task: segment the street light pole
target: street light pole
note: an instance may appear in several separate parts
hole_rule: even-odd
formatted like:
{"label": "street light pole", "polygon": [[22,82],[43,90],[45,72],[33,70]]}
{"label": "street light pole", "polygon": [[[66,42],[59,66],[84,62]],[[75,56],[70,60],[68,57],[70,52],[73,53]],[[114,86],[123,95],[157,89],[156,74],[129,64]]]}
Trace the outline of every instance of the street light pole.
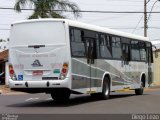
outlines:
{"label": "street light pole", "polygon": [[147,37],[147,2],[148,1],[144,0],[144,37]]}
{"label": "street light pole", "polygon": [[144,0],[144,37],[147,37],[147,33],[148,25],[147,24],[150,17],[150,16],[155,4],[156,4],[156,2],[160,1],[160,0],[156,0],[152,6],[148,19],[147,16],[147,5],[150,1],[151,0],[145,1],[147,0]]}

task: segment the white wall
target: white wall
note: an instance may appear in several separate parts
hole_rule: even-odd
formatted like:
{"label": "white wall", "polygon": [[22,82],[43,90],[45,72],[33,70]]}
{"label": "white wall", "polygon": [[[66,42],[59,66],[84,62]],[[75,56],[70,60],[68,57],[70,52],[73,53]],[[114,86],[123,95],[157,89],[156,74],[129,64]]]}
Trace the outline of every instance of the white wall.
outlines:
{"label": "white wall", "polygon": [[8,42],[0,42],[0,52],[1,52],[8,49]]}

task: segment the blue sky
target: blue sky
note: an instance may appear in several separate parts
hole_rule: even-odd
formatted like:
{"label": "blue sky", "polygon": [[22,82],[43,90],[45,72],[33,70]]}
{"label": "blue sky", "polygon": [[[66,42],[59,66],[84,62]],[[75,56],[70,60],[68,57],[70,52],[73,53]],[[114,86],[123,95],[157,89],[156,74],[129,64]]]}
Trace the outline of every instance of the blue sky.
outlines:
{"label": "blue sky", "polygon": [[[143,25],[144,23],[143,18],[143,14],[130,14],[132,13],[124,14],[118,14],[98,13],[82,13],[82,17],[77,19],[74,19],[68,12],[67,14],[69,19],[71,19],[91,24],[110,28],[122,31],[136,34],[144,36],[143,35]],[[145,0],[69,0],[78,4],[82,11],[83,10],[88,10],[107,11],[143,11],[144,1]],[[16,13],[15,11],[11,10],[1,10],[0,8],[0,38],[4,38],[5,39],[9,37],[9,34],[10,24],[15,21],[22,20],[26,19],[31,13],[31,11],[24,11],[21,13]],[[156,14],[151,14],[151,16],[148,23],[149,28],[148,31],[148,36],[151,40],[155,40],[155,39],[159,40],[159,41],[153,41],[154,45],[160,43],[160,18],[160,13],[155,13]],[[13,7],[15,2],[15,0],[0,0],[0,7]],[[160,12],[160,2],[157,2],[154,7],[153,11],[158,11]],[[149,0],[151,1],[147,4],[148,8],[149,12],[153,4],[156,0]],[[137,24],[139,26],[136,28]]]}

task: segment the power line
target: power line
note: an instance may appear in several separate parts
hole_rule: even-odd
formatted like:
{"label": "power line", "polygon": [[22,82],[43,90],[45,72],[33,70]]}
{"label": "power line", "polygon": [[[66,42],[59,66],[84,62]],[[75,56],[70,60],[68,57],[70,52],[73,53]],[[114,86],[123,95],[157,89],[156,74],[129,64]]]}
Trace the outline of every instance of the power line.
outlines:
{"label": "power line", "polygon": [[156,29],[160,29],[160,27],[149,27],[147,28]]}
{"label": "power line", "polygon": [[0,28],[0,30],[9,30],[11,29],[4,28]]}
{"label": "power line", "polygon": [[[145,13],[142,11],[96,11],[92,10],[94,11],[90,10],[81,10],[79,11],[73,11],[76,12],[91,13]],[[1,10],[16,10],[14,8],[4,7],[0,7]],[[71,10],[52,10],[55,11],[68,12],[74,12]],[[25,11],[27,11],[25,10],[31,11],[35,9],[20,9]],[[156,11],[153,12],[153,11],[149,12],[145,12],[148,13],[160,13],[160,12]]]}
{"label": "power line", "polygon": [[159,0],[155,1],[151,8],[149,15],[146,22],[148,23],[149,18],[150,20],[151,13],[155,5],[158,1]]}
{"label": "power line", "polygon": [[1,25],[11,25],[9,24],[0,24]]}
{"label": "power line", "polygon": [[[135,28],[133,27],[108,27],[111,29],[134,29],[135,31]],[[160,27],[147,27],[150,29],[160,29]],[[144,29],[144,27],[137,27],[136,30],[139,29]]]}
{"label": "power line", "polygon": [[133,33],[134,33],[141,21],[143,17],[143,15],[138,22],[136,26],[132,32]]}
{"label": "power line", "polygon": [[149,0],[145,3],[147,4],[151,1]]}
{"label": "power line", "polygon": [[[131,2],[141,2],[142,3],[144,1],[139,1],[137,0],[138,1],[133,0],[135,1],[127,0],[122,0],[120,1]],[[105,2],[112,2],[115,1],[113,2],[118,1],[119,3],[119,0],[108,0]],[[150,1],[151,0],[149,0],[149,1]]]}
{"label": "power line", "polygon": [[160,41],[160,38],[156,39],[152,39],[151,41]]}

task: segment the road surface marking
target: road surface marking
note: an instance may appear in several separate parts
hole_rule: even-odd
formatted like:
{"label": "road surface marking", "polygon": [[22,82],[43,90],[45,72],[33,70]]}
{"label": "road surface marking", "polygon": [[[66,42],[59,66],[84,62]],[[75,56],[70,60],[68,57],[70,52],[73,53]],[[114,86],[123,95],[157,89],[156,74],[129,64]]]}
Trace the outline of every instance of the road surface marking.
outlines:
{"label": "road surface marking", "polygon": [[52,100],[52,98],[48,98],[45,100]]}
{"label": "road surface marking", "polygon": [[30,98],[28,99],[24,100],[26,101],[32,101],[39,100],[39,98]]}

